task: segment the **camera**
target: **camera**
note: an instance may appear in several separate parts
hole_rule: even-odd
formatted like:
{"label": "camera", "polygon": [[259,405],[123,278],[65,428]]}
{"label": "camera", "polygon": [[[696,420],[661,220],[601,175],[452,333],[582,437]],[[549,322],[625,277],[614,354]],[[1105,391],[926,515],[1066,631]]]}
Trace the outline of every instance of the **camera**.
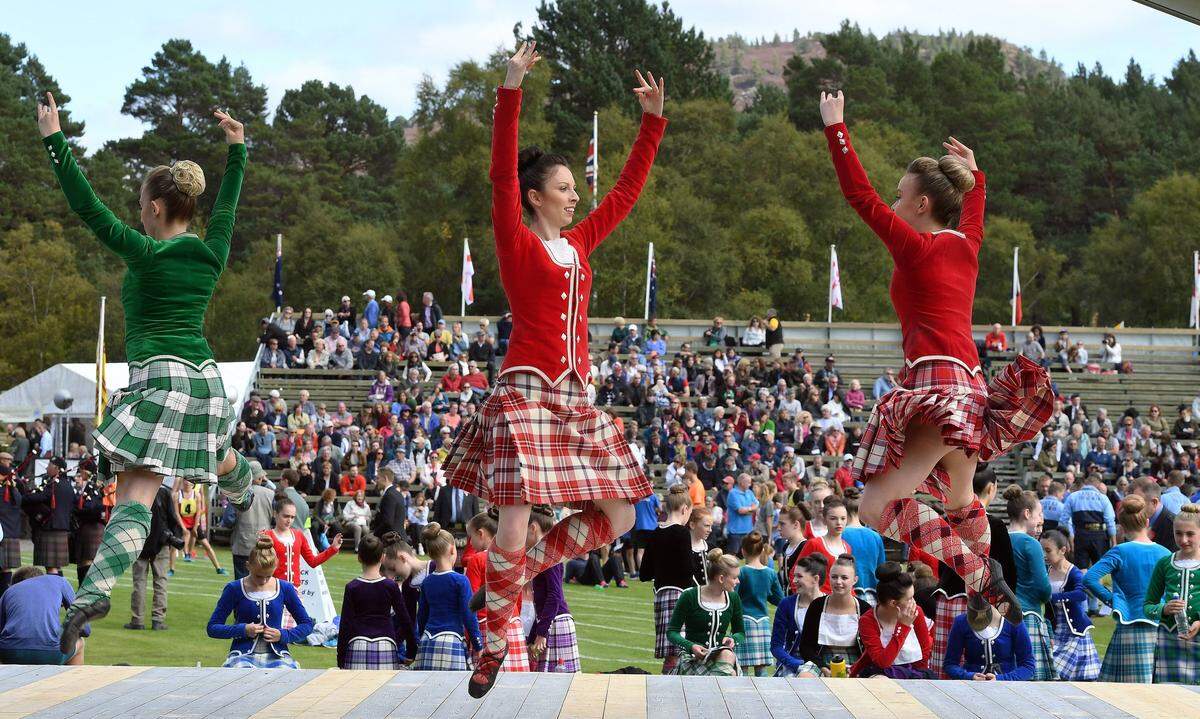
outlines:
{"label": "camera", "polygon": [[163,544],[177,550],[183,550],[185,546],[185,540],[167,529],[162,529],[162,536]]}

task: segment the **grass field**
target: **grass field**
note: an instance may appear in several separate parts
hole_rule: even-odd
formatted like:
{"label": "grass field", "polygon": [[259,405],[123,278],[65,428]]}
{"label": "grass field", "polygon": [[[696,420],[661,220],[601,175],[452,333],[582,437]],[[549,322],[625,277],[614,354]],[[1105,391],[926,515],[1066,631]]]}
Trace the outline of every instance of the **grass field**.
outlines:
{"label": "grass field", "polygon": [[[176,575],[169,580],[168,631],[157,632],[149,630],[133,631],[122,628],[129,619],[130,576],[123,577],[113,594],[113,610],[108,618],[93,625],[93,635],[86,648],[87,664],[123,664],[169,666],[220,666],[228,652],[229,642],[207,638],[205,626],[224,585],[232,577],[217,575],[205,559],[192,563],[177,562]],[[577,624],[584,671],[601,672],[632,665],[657,674],[662,663],[654,658],[653,592],[650,584],[633,581],[629,589],[610,588],[603,590],[573,585],[566,586],[566,597]],[[323,565],[335,605],[340,607],[343,585],[358,575],[358,565],[352,554],[344,553]],[[292,645],[292,652],[303,668],[325,668],[337,665],[334,649]],[[1094,637],[1102,656],[1114,627],[1111,618],[1097,618]],[[219,558],[231,572],[232,562],[228,549],[218,548]]]}

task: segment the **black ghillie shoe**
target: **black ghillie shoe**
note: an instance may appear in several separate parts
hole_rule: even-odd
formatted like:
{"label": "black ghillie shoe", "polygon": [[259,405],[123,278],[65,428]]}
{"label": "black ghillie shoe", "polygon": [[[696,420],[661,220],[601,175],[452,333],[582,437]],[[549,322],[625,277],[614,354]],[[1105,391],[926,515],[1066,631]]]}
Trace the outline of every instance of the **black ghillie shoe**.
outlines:
{"label": "black ghillie shoe", "polygon": [[483,697],[492,687],[495,683],[501,666],[507,654],[507,647],[504,651],[494,654],[484,650],[479,654],[474,671],[468,682],[468,691],[470,696],[477,699]]}
{"label": "black ghillie shoe", "polygon": [[69,656],[75,653],[77,644],[83,632],[84,627],[90,622],[107,616],[111,607],[109,598],[103,597],[92,603],[73,608],[63,625],[60,640],[60,651],[65,655]]}

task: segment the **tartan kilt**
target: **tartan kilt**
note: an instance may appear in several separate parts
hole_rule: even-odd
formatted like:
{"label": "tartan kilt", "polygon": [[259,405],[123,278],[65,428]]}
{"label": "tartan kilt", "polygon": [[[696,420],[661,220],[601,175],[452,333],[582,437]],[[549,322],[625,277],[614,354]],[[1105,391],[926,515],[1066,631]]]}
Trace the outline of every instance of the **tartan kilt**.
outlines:
{"label": "tartan kilt", "polygon": [[140,469],[200,482],[216,482],[216,469],[230,446],[234,415],[215,360],[206,360],[198,367],[189,362],[173,357],[157,357],[146,362],[129,364],[129,386],[112,394],[100,425],[93,431],[92,437],[101,455],[98,472],[104,481],[122,471]]}
{"label": "tartan kilt", "polygon": [[966,612],[968,601],[968,597],[964,594],[956,595],[952,597],[946,596],[944,592],[938,590],[933,632],[933,647],[928,667],[942,679],[949,679],[943,670],[950,632],[954,621],[957,616]]}
{"label": "tartan kilt", "polygon": [[47,567],[65,567],[71,564],[68,532],[64,530],[51,530],[39,529],[34,534],[34,542],[33,565]]}
{"label": "tartan kilt", "polygon": [[88,563],[94,560],[102,541],[106,525],[99,522],[89,522],[80,525],[75,535],[75,546],[77,563]]}
{"label": "tartan kilt", "polygon": [[712,661],[712,657],[718,652],[710,651],[706,657],[701,659],[689,652],[685,655],[681,654],[681,658],[672,673],[679,676],[741,676],[741,671],[736,659],[733,664]]}
{"label": "tartan kilt", "polygon": [[507,654],[500,668],[500,672],[531,672],[531,664],[523,625],[519,616],[513,616],[510,620],[506,629]]}
{"label": "tartan kilt", "polygon": [[21,540],[17,537],[5,537],[0,543],[0,569],[11,571],[21,566]]}
{"label": "tartan kilt", "polygon": [[778,664],[773,676],[777,678],[789,678],[800,677],[803,673],[812,677],[819,677],[821,670],[816,664],[806,661],[795,671],[785,666],[779,665]]}
{"label": "tartan kilt", "polygon": [[417,657],[412,669],[419,671],[466,671],[470,669],[467,649],[462,636],[453,632],[442,632],[436,635],[431,635],[426,631],[420,639]]}
{"label": "tartan kilt", "polygon": [[1081,636],[1073,634],[1069,631],[1056,632],[1052,653],[1054,669],[1059,679],[1066,681],[1094,681],[1100,676],[1101,661],[1090,631]]}
{"label": "tartan kilt", "polygon": [[1022,621],[1028,632],[1030,638],[1035,666],[1033,681],[1051,681],[1057,678],[1056,667],[1053,654],[1050,630],[1048,624],[1042,616],[1033,612],[1025,612]]}
{"label": "tartan kilt", "polygon": [[262,654],[244,653],[232,650],[222,665],[223,668],[272,669],[300,669],[298,662],[288,653],[278,656],[274,654]]}
{"label": "tartan kilt", "polygon": [[1160,624],[1157,631],[1153,683],[1175,683],[1189,685],[1200,685],[1200,641],[1180,639],[1175,632]]}
{"label": "tartan kilt", "polygon": [[354,637],[348,644],[346,654],[346,666],[340,668],[350,670],[398,670],[404,667],[400,661],[395,641],[387,637],[371,639],[364,637]]}
{"label": "tartan kilt", "polygon": [[444,464],[448,483],[496,505],[545,504],[580,506],[599,499],[625,499],[633,503],[651,493],[651,486],[612,417],[589,403],[583,388],[572,378],[552,386],[530,373],[512,373],[501,378],[492,394],[456,435]]}
{"label": "tartan kilt", "polygon": [[[1053,394],[1046,369],[1021,355],[987,383],[981,373],[973,375],[959,363],[940,360],[922,362],[903,371],[897,388],[875,404],[852,468],[853,480],[866,482],[876,475],[897,467],[902,462],[906,427],[914,420],[939,427],[944,442],[986,462],[1004,453],[1015,444],[1031,440],[1048,421],[1053,411]],[[939,491],[928,491],[937,498],[944,501]],[[923,486],[920,491],[936,488]],[[943,473],[939,467],[933,474]]]}
{"label": "tartan kilt", "polygon": [[1118,621],[1106,650],[1099,677],[1101,682],[1149,683],[1153,682],[1157,636],[1157,629],[1155,625],[1143,622],[1123,624]]}
{"label": "tartan kilt", "polygon": [[677,587],[667,586],[656,590],[654,604],[655,630],[655,658],[662,659],[674,656],[678,656],[681,652],[678,646],[674,645],[667,637],[667,628],[674,609],[683,590]]}
{"label": "tartan kilt", "polygon": [[547,634],[546,647],[541,656],[537,658],[535,672],[574,673],[581,671],[575,623],[571,614],[559,614],[552,622]]}
{"label": "tartan kilt", "polygon": [[770,650],[772,625],[770,617],[757,618],[743,615],[745,638],[743,642],[735,646],[735,652],[739,666],[752,667],[772,664],[774,660]]}

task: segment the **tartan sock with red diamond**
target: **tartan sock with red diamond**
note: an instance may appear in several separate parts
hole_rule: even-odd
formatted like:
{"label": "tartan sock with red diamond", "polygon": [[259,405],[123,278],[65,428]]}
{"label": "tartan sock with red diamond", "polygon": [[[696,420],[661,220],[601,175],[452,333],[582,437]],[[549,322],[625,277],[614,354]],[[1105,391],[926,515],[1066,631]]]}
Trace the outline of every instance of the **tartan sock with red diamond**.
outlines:
{"label": "tartan sock with red diamond", "polygon": [[990,572],[986,559],[970,551],[948,522],[937,514],[934,509],[912,498],[906,497],[894,501],[886,507],[880,520],[879,532],[885,536],[910,546],[919,548],[944,562],[962,578],[967,588],[980,593],[990,582]]}
{"label": "tartan sock with red diamond", "polygon": [[534,546],[527,552],[526,576],[531,579],[560,561],[576,557],[607,544],[616,538],[610,521],[605,513],[593,505],[589,505],[587,508],[560,521]]}
{"label": "tartan sock with red diamond", "polygon": [[945,519],[969,550],[982,558],[990,556],[991,533],[986,511],[979,498],[974,498],[972,503],[958,509],[945,511]]}
{"label": "tartan sock with red diamond", "polygon": [[523,547],[512,551],[503,549],[494,541],[488,551],[485,572],[485,616],[483,628],[484,647],[490,654],[499,654],[507,649],[507,631],[510,618],[514,615],[525,580],[526,562],[526,551]]}

